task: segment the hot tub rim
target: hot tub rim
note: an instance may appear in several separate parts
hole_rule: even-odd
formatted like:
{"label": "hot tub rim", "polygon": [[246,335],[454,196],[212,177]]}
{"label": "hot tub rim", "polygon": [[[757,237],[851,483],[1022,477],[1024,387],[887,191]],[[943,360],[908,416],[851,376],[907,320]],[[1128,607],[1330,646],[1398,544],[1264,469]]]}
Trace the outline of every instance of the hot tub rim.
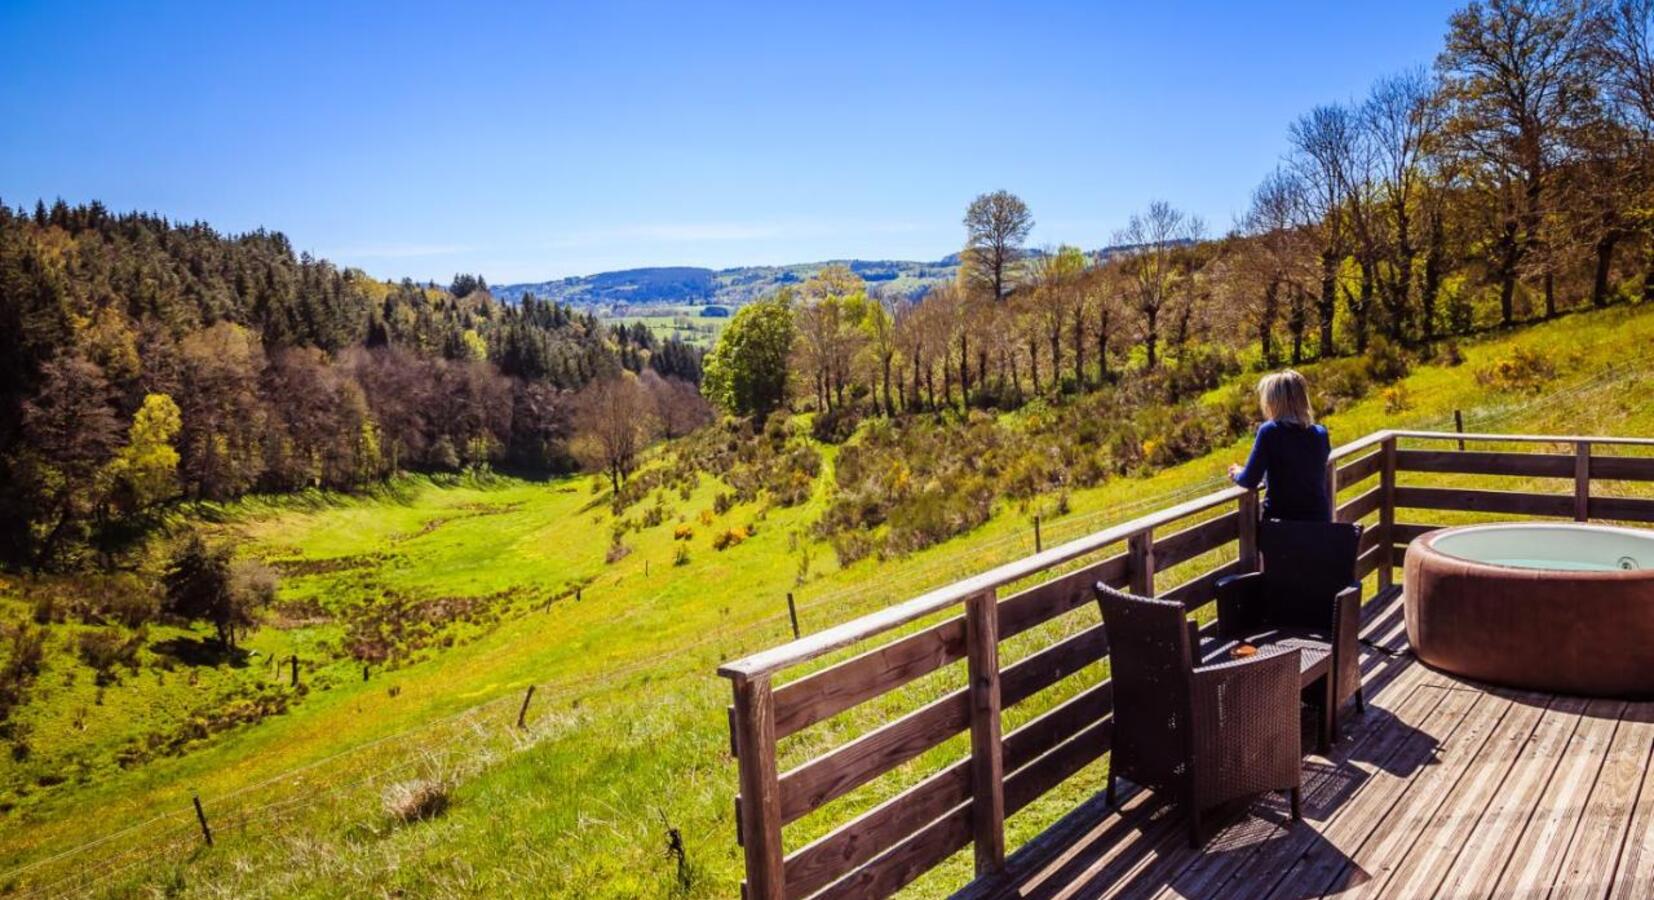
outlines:
{"label": "hot tub rim", "polygon": [[1409,544],[1421,544],[1434,553],[1464,565],[1501,573],[1517,572],[1552,573],[1563,575],[1570,579],[1616,581],[1639,578],[1654,580],[1654,567],[1631,569],[1580,570],[1548,567],[1503,565],[1458,555],[1439,548],[1435,542],[1440,537],[1483,531],[1562,529],[1568,530],[1618,533],[1649,542],[1654,550],[1654,530],[1585,522],[1558,521],[1554,522],[1505,522],[1473,523],[1436,528],[1413,539]]}

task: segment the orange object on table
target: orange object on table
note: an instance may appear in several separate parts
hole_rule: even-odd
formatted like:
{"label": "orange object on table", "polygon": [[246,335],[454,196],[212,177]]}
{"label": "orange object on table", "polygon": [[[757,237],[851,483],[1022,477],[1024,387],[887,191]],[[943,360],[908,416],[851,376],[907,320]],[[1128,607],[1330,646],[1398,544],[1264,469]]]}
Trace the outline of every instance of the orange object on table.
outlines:
{"label": "orange object on table", "polygon": [[1257,653],[1257,648],[1249,644],[1243,643],[1231,650],[1231,654],[1232,658],[1245,658],[1253,656]]}

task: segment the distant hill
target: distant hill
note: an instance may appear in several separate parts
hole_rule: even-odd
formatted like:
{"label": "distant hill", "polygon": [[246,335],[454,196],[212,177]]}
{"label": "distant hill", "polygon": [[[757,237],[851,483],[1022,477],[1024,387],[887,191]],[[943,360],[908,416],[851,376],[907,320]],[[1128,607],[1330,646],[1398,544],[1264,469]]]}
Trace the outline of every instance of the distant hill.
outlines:
{"label": "distant hill", "polygon": [[491,292],[496,298],[515,303],[525,294],[579,306],[605,309],[619,306],[680,305],[706,305],[738,306],[788,285],[801,283],[827,265],[844,264],[879,289],[915,296],[934,285],[954,278],[958,271],[958,254],[940,261],[926,262],[883,260],[836,260],[775,266],[746,266],[719,270],[691,267],[657,267],[623,270],[542,282],[491,286]]}
{"label": "distant hill", "polygon": [[[657,267],[630,269],[542,282],[491,286],[492,296],[515,304],[526,293],[603,313],[624,307],[716,304],[735,308],[787,285],[801,283],[826,266],[837,264],[847,265],[878,292],[917,297],[933,286],[956,278],[961,254],[955,253],[933,262],[894,260],[842,259],[774,266],[746,266],[717,270],[693,267]],[[1102,260],[1129,247],[1109,246],[1090,252],[1093,257]]]}

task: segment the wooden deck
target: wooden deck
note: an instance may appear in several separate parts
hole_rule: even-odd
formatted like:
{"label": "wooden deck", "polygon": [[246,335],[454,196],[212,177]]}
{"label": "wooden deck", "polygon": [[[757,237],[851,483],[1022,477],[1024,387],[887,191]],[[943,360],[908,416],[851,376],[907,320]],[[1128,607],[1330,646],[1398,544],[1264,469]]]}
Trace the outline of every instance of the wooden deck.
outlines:
{"label": "wooden deck", "polygon": [[1654,703],[1589,700],[1482,687],[1426,668],[1407,652],[1399,593],[1368,605],[1362,670],[1369,704],[1365,715],[1345,712],[1341,740],[1330,755],[1306,757],[1303,821],[1290,822],[1284,797],[1266,797],[1230,812],[1227,826],[1198,851],[1189,848],[1182,813],[1142,790],[1125,796],[1117,812],[1096,797],[1008,859],[1005,876],[976,882],[959,895],[978,898],[1209,897],[1654,897],[1654,780],[1649,763],[1654,744]]}

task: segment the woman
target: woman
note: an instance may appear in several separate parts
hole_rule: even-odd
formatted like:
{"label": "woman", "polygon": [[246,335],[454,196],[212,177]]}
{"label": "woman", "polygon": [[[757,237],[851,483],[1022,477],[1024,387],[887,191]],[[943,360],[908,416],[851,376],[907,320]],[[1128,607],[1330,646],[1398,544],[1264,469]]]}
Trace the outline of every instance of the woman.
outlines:
{"label": "woman", "polygon": [[1245,467],[1231,463],[1228,474],[1235,483],[1250,490],[1266,483],[1268,492],[1262,506],[1264,518],[1331,522],[1331,508],[1327,492],[1326,467],[1331,448],[1327,428],[1315,424],[1304,377],[1291,369],[1263,377],[1257,391],[1265,421],[1258,429],[1252,450]]}

